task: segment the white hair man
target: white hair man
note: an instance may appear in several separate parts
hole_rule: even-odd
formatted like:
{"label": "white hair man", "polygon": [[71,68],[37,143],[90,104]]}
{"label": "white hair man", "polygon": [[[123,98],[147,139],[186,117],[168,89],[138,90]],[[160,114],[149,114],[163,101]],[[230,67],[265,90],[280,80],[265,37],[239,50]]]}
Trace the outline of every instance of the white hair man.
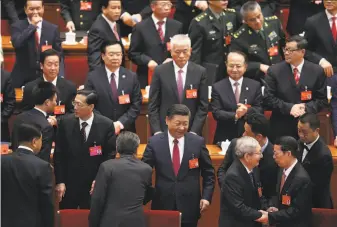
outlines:
{"label": "white hair man", "polygon": [[208,109],[208,88],[206,82],[206,70],[202,67],[194,63],[189,61],[191,53],[191,41],[189,37],[185,35],[179,34],[172,37],[171,42],[171,51],[172,61],[164,64],[157,67],[154,72],[150,89],[149,110],[150,127],[153,134],[156,134],[165,131],[167,128],[165,120],[167,109],[174,104],[184,104],[191,110],[191,116],[189,124],[189,131],[200,135],[204,124]]}

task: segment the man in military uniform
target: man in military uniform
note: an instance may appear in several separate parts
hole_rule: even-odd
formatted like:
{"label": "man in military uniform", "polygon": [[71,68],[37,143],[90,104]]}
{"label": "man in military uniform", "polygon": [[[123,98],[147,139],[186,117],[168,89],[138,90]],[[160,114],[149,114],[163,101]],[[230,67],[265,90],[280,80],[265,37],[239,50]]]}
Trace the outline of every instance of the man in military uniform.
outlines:
{"label": "man in military uniform", "polygon": [[283,48],[285,45],[285,36],[280,22],[276,16],[268,17],[263,17],[260,5],[256,2],[251,1],[246,3],[242,6],[241,13],[245,23],[234,34],[234,38],[230,46],[231,51],[241,51],[247,55],[249,62],[247,71],[245,75],[247,77],[259,80],[264,77],[269,67],[270,66],[281,61],[283,57]]}
{"label": "man in military uniform", "polygon": [[209,67],[213,67],[217,73],[216,76],[216,81],[220,80],[224,77],[225,71],[225,60],[233,34],[238,29],[235,9],[227,9],[228,1],[221,0],[219,1],[209,1],[209,8],[192,20],[189,29],[189,37],[191,38],[192,48],[191,61],[204,66],[208,72]]}
{"label": "man in military uniform", "polygon": [[[260,5],[262,9],[262,12],[265,17],[273,16],[277,13],[276,12],[278,5],[279,0],[257,0],[256,3],[257,1]],[[229,7],[234,8],[236,11],[240,11],[240,9],[243,5],[245,3],[249,1],[250,0],[231,0],[229,3]]]}

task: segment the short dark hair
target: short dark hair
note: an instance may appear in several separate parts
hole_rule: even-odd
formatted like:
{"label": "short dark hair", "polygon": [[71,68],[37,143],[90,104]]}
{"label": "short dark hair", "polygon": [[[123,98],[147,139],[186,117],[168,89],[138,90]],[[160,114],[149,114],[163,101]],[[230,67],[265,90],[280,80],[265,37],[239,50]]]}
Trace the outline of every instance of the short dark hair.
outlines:
{"label": "short dark hair", "polygon": [[123,154],[127,154],[132,155],[136,153],[140,143],[140,140],[137,134],[127,131],[122,131],[117,138],[116,143],[116,148],[118,153],[122,155]]}
{"label": "short dark hair", "polygon": [[122,43],[119,41],[104,41],[103,44],[102,44],[100,49],[102,54],[105,54],[106,52],[106,47],[114,45],[119,45],[121,47],[122,53],[123,55],[123,49],[124,51]]}
{"label": "short dark hair", "polygon": [[40,57],[40,63],[43,64],[44,64],[45,59],[50,56],[58,56],[60,62],[60,56],[59,52],[53,49],[47,49],[49,50],[44,50],[46,51],[41,52]]}
{"label": "short dark hair", "polygon": [[244,63],[247,64],[248,60],[247,55],[244,53],[240,51],[234,50],[236,51],[232,51],[228,53],[226,59],[226,64],[228,62],[228,58],[231,53],[235,53],[242,56],[244,59]]}
{"label": "short dark hair", "polygon": [[276,140],[274,144],[276,145],[280,145],[281,149],[282,152],[284,153],[288,151],[290,151],[293,157],[297,157],[298,149],[298,143],[296,139],[290,136],[284,136],[277,139]]}
{"label": "short dark hair", "polygon": [[98,101],[98,97],[95,91],[89,90],[78,90],[77,93],[77,95],[82,95],[86,97],[86,103],[89,105],[94,104],[92,105],[96,105],[97,101]]}
{"label": "short dark hair", "polygon": [[174,104],[167,110],[167,114],[166,116],[170,119],[172,119],[174,115],[189,116],[190,118],[190,111],[188,107],[186,105],[182,104]]}
{"label": "short dark hair", "polygon": [[246,120],[247,124],[250,125],[251,129],[254,134],[260,134],[265,137],[268,137],[270,132],[270,129],[269,122],[265,116],[263,115],[265,114],[256,113],[252,113],[247,115]]}
{"label": "short dark hair", "polygon": [[120,1],[121,3],[121,0],[101,0],[101,7],[107,8],[108,6],[110,1]]}
{"label": "short dark hair", "polygon": [[303,37],[299,35],[293,35],[295,36],[291,36],[287,41],[288,42],[296,42],[297,46],[297,48],[303,50],[301,49],[306,49],[308,44],[307,40]]}
{"label": "short dark hair", "polygon": [[[26,0],[25,7],[27,7],[27,2],[32,0]],[[42,0],[37,0],[42,2],[42,5],[44,5],[44,1]]]}
{"label": "short dark hair", "polygon": [[18,143],[20,144],[26,142],[33,142],[31,141],[35,138],[40,138],[42,135],[40,128],[38,125],[28,124],[24,123],[20,125],[18,129]]}
{"label": "short dark hair", "polygon": [[303,124],[308,123],[310,127],[313,130],[317,130],[315,129],[320,128],[320,122],[316,114],[308,113],[306,113],[302,115],[299,119],[299,121]]}
{"label": "short dark hair", "polygon": [[48,99],[52,99],[57,93],[57,89],[53,84],[49,82],[42,81],[35,85],[32,92],[34,101],[34,105],[41,105]]}

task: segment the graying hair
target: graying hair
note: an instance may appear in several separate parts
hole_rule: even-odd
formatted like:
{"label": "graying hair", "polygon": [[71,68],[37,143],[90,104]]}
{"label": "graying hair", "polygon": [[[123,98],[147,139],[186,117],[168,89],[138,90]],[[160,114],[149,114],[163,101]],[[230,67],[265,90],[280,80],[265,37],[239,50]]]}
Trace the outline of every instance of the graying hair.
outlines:
{"label": "graying hair", "polygon": [[253,154],[255,151],[256,153],[256,148],[258,148],[260,146],[257,140],[253,138],[248,136],[246,136],[239,138],[237,141],[235,149],[235,153],[238,158],[242,158],[245,154]]}
{"label": "graying hair", "polygon": [[191,39],[187,36],[189,35],[183,34],[176,34],[178,35],[174,35],[171,39],[170,44],[171,42],[171,48],[173,48],[173,46],[179,44],[177,45],[187,44],[190,48],[191,46]]}
{"label": "graying hair", "polygon": [[240,13],[243,19],[245,18],[248,12],[253,11],[257,9],[259,9],[261,12],[261,8],[259,4],[255,1],[249,1],[242,5],[242,6],[240,10]]}
{"label": "graying hair", "polygon": [[135,154],[137,151],[138,147],[140,143],[140,140],[137,134],[127,131],[122,131],[117,138],[116,145],[116,149],[118,153],[123,154]]}

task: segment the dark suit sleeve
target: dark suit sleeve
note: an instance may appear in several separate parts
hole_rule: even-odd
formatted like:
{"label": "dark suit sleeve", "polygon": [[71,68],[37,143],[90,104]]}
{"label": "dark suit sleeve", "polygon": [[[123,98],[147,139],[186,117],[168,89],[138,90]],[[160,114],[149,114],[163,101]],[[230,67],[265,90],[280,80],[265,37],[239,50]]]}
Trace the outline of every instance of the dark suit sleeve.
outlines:
{"label": "dark suit sleeve", "polygon": [[46,161],[49,163],[53,140],[54,140],[54,128],[50,125],[48,126],[42,130],[42,145],[40,153],[37,154],[37,156]]}
{"label": "dark suit sleeve", "polygon": [[32,91],[33,90],[33,86],[30,81],[29,84],[28,82],[24,88],[23,95],[23,97],[21,102],[21,106],[22,110],[28,110],[34,107]]}
{"label": "dark suit sleeve", "polygon": [[69,94],[67,98],[68,98],[65,102],[66,109],[68,113],[73,113],[74,111],[74,106],[72,105],[72,101],[73,101],[77,93],[77,90],[75,85],[73,84],[71,84],[66,92],[70,93]]}
{"label": "dark suit sleeve", "polygon": [[263,99],[262,95],[261,86],[258,86],[258,90],[257,88],[256,92],[254,96],[254,99],[252,103],[251,108],[249,108],[247,114],[255,113],[259,113],[263,114],[263,109],[262,105],[263,103]]}
{"label": "dark suit sleeve", "polygon": [[207,115],[209,102],[208,101],[208,89],[206,71],[203,67],[202,72],[201,79],[198,92],[199,100],[198,108],[195,114],[191,128],[190,132],[194,132],[200,134],[201,134],[204,123]]}
{"label": "dark suit sleeve", "polygon": [[316,82],[315,87],[313,93],[314,100],[311,101],[305,104],[305,106],[306,112],[311,113],[317,113],[325,107],[328,107],[328,102],[326,94],[327,94],[326,90],[327,90],[326,76],[325,76],[323,68],[320,68],[318,79]]}
{"label": "dark suit sleeve", "polygon": [[234,160],[235,146],[235,142],[232,141],[229,146],[226,153],[225,157],[217,172],[217,177],[219,186],[221,189],[225,175],[229,167],[230,167]]}
{"label": "dark suit sleeve", "polygon": [[203,179],[203,183],[202,198],[210,202],[211,203],[214,190],[215,182],[215,175],[208,149],[207,149],[203,139],[202,138],[203,142],[201,148],[200,156],[199,158],[201,171],[201,175]]}
{"label": "dark suit sleeve", "polygon": [[311,182],[309,181],[307,182],[303,182],[299,183],[298,187],[296,194],[296,196],[292,196],[291,201],[291,205],[287,209],[283,209],[279,211],[270,213],[268,215],[269,220],[269,224],[273,225],[279,223],[288,223],[300,217],[306,217],[303,215],[307,215],[304,213],[307,209],[305,208],[309,206],[311,207],[311,200],[307,198],[312,198],[312,193]]}
{"label": "dark suit sleeve", "polygon": [[17,21],[19,21],[19,18],[15,7],[14,0],[3,0],[2,7],[4,7],[6,11],[9,18],[11,24]]}
{"label": "dark suit sleeve", "polygon": [[151,143],[151,139],[150,139],[147,145],[143,154],[142,160],[145,164],[146,162],[152,169],[155,165],[155,158],[153,152],[153,148]]}
{"label": "dark suit sleeve", "polygon": [[105,143],[103,148],[104,150],[103,155],[105,160],[112,159],[114,159],[116,156],[116,141],[115,130],[113,122],[109,120],[111,122],[109,128],[108,126],[106,134]]}
{"label": "dark suit sleeve", "polygon": [[150,88],[149,97],[148,107],[149,121],[151,132],[154,133],[162,131],[160,127],[160,120],[159,113],[160,109],[161,89],[161,85],[159,73],[157,69],[155,69],[153,75],[151,84]]}
{"label": "dark suit sleeve", "polygon": [[64,121],[61,117],[61,119],[58,124],[58,127],[55,142],[55,148],[53,156],[54,166],[55,178],[56,184],[65,183],[67,168],[66,161],[67,163],[66,151],[67,151],[65,142],[67,141],[65,132],[65,126]]}
{"label": "dark suit sleeve", "polygon": [[[262,216],[262,214],[256,210],[252,208],[245,205],[243,196],[244,194],[244,189],[243,187],[240,183],[236,176],[230,175],[226,175],[228,176],[224,182],[222,188],[221,193],[222,195],[226,200],[228,208],[234,212],[236,216],[248,221],[254,221]],[[246,182],[249,183],[251,182]]]}
{"label": "dark suit sleeve", "polygon": [[[211,98],[211,103],[210,103],[212,111],[213,116],[216,121],[222,121],[235,120],[235,116],[236,112],[233,112],[222,110],[222,107],[221,100],[219,92],[215,86],[213,84]],[[228,92],[232,92],[230,91],[225,91]]]}
{"label": "dark suit sleeve", "polygon": [[146,19],[147,17],[151,16],[152,12],[152,10],[150,6],[151,5],[147,6],[140,12],[140,14],[142,18],[142,20]]}
{"label": "dark suit sleeve", "polygon": [[[8,78],[5,82],[4,90],[0,92],[3,94],[3,102],[1,108],[1,120],[8,120],[8,119],[12,114],[14,110],[16,101],[14,88],[12,86],[12,82],[10,77],[8,77]],[[3,74],[2,76],[4,76]]]}
{"label": "dark suit sleeve", "polygon": [[107,196],[109,183],[111,183],[112,179],[110,179],[109,174],[106,169],[106,168],[103,162],[100,166],[100,167],[96,176],[95,182],[95,186],[91,198],[91,204],[89,216],[89,226],[92,227],[99,227],[100,225],[101,217],[103,213]]}
{"label": "dark suit sleeve", "polygon": [[150,201],[152,200],[155,190],[152,186],[152,169],[151,167],[149,175],[146,181],[147,183],[144,197],[143,204],[144,205],[145,205]]}
{"label": "dark suit sleeve", "polygon": [[28,40],[33,36],[34,36],[36,30],[36,26],[35,26],[31,24],[26,28],[23,31],[20,27],[20,21],[18,21],[11,26],[11,40],[12,44],[15,49],[18,49],[22,47],[27,44]]}
{"label": "dark suit sleeve", "polygon": [[124,127],[131,124],[135,122],[137,118],[140,113],[142,101],[142,95],[139,82],[136,75],[133,78],[133,83],[132,81],[133,87],[132,94],[130,98],[131,98],[131,104],[127,111],[118,119],[123,125]]}
{"label": "dark suit sleeve", "polygon": [[307,19],[304,26],[304,36],[308,43],[305,54],[305,58],[309,61],[310,61],[316,64],[319,64],[320,61],[323,57],[316,53],[315,54],[315,49],[317,37],[316,34],[316,30],[310,20]]}
{"label": "dark suit sleeve", "polygon": [[70,5],[70,0],[60,0],[61,14],[61,15],[65,22],[66,23],[70,21],[72,21]]}
{"label": "dark suit sleeve", "polygon": [[203,43],[203,33],[201,27],[196,20],[192,20],[190,25],[188,33],[191,40],[192,53],[191,54],[190,61],[191,61],[197,64],[201,64],[202,47]]}
{"label": "dark suit sleeve", "polygon": [[90,71],[91,71],[96,67],[100,65],[101,65],[101,55],[100,48],[104,41],[101,34],[100,33],[97,29],[93,29],[89,31],[88,36],[88,63]]}
{"label": "dark suit sleeve", "polygon": [[91,75],[90,72],[87,76],[87,79],[85,83],[84,88],[87,90],[93,90],[94,92],[95,88],[94,85],[91,79]]}
{"label": "dark suit sleeve", "polygon": [[39,211],[41,215],[42,221],[42,225],[40,226],[53,227],[54,225],[54,198],[53,194],[52,171],[51,167],[49,163],[43,163],[44,165],[42,170],[41,168],[41,173],[39,177],[40,181],[39,182],[39,194],[38,198],[39,204]]}

